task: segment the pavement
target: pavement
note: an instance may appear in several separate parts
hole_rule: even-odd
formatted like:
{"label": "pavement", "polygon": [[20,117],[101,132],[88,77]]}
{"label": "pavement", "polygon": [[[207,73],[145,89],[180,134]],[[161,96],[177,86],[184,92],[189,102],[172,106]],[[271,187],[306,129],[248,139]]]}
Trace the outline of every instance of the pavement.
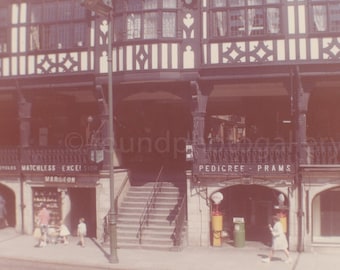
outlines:
{"label": "pavement", "polygon": [[[66,265],[73,266],[73,269],[90,269],[149,270],[222,270],[230,269],[235,270],[239,269],[246,270],[268,269],[283,270],[291,269],[298,270],[315,270],[334,269],[339,267],[340,259],[340,249],[334,248],[311,252],[291,252],[292,262],[288,264],[283,261],[285,255],[278,252],[270,263],[264,263],[260,260],[268,255],[269,251],[269,247],[257,242],[246,242],[245,247],[238,248],[228,244],[223,245],[220,247],[185,247],[180,251],[161,251],[137,249],[117,249],[117,263],[109,263],[108,256],[110,252],[108,247],[103,247],[94,239],[86,238],[86,247],[81,247],[77,245],[77,238],[71,237],[69,245],[59,244],[51,244],[41,248],[35,246],[37,242],[32,235],[28,235],[20,234],[12,228],[6,228],[0,230],[0,270],[15,269],[26,269],[22,267],[14,268],[22,262],[31,262],[31,264],[47,263],[54,266],[54,269],[60,269]],[[6,261],[13,266],[5,268],[1,263],[1,261]]]}

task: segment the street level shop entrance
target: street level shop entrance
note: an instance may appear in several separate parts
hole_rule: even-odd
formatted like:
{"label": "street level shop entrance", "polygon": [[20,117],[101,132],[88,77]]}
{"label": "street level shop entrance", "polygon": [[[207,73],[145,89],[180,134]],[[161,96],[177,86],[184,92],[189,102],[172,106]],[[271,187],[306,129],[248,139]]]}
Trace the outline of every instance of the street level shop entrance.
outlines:
{"label": "street level shop entrance", "polygon": [[[257,185],[234,185],[220,190],[223,196],[223,200],[219,206],[219,210],[223,217],[223,230],[227,235],[227,240],[233,241],[234,220],[235,217],[244,219],[245,235],[245,241],[258,241],[271,246],[271,236],[268,228],[268,224],[271,223],[271,217],[275,214],[283,214],[287,216],[286,210],[279,210],[278,205],[279,207],[278,197],[281,193],[274,189],[268,187]],[[288,224],[286,219],[285,222]]]}
{"label": "street level shop entrance", "polygon": [[50,226],[57,226],[60,220],[63,220],[68,227],[72,235],[76,235],[78,222],[81,217],[85,218],[87,226],[87,237],[96,237],[96,203],[95,188],[68,188],[46,187],[37,187],[33,189],[33,214],[35,217],[40,209],[42,203],[45,203],[46,207],[50,210],[51,215]]}

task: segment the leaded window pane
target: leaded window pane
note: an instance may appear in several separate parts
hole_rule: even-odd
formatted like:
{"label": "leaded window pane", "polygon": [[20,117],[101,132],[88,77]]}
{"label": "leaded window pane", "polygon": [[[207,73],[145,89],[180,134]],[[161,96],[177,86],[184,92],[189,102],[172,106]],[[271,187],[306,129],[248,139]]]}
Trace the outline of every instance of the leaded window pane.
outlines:
{"label": "leaded window pane", "polygon": [[164,12],[163,15],[163,21],[162,25],[163,31],[163,37],[176,37],[176,14],[173,12]]}
{"label": "leaded window pane", "polygon": [[155,12],[148,12],[150,13],[146,13],[144,17],[144,38],[148,39],[157,38],[157,13]]}
{"label": "leaded window pane", "polygon": [[280,12],[280,0],[232,0],[228,1],[220,0],[214,0],[212,3],[212,14],[211,23],[213,28],[212,35],[215,37],[232,37],[253,36],[269,34],[279,34],[281,25],[280,20],[281,19]]}
{"label": "leaded window pane", "polygon": [[7,8],[0,8],[0,53],[3,53],[8,51],[8,41],[7,30],[8,20],[9,20]]}
{"label": "leaded window pane", "polygon": [[42,1],[39,3],[31,3],[29,11],[30,13],[28,17],[30,20],[29,44],[31,50],[50,49],[71,48],[77,46],[82,46],[85,44],[86,26],[86,12],[85,8],[80,8],[78,3],[74,1],[61,0],[59,1]]}

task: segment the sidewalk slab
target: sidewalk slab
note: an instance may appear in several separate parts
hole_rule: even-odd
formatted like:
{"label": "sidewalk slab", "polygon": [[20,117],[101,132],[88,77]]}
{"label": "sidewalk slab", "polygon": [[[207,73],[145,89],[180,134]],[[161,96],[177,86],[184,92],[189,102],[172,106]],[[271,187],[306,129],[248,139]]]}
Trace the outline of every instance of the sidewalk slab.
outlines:
{"label": "sidewalk slab", "polygon": [[285,256],[284,253],[277,252],[271,263],[264,263],[260,260],[269,254],[269,247],[256,242],[246,242],[246,246],[241,248],[236,248],[230,245],[224,245],[221,247],[186,247],[181,251],[160,251],[137,249],[117,249],[118,263],[109,263],[108,256],[110,251],[107,247],[103,247],[95,240],[86,238],[86,247],[77,246],[77,237],[71,237],[69,245],[58,244],[52,245],[42,248],[34,247],[37,242],[31,235],[22,235],[17,233],[12,229],[8,228],[0,231],[0,258],[12,260],[26,260],[32,262],[41,262],[50,263],[56,265],[70,265],[79,266],[79,269],[94,269],[145,270],[223,270],[229,269],[256,270],[268,269],[283,270],[293,269],[291,270],[315,270],[334,269],[336,265],[340,263],[339,253],[334,252],[330,253],[302,253],[290,252],[293,262],[289,264],[284,263]]}

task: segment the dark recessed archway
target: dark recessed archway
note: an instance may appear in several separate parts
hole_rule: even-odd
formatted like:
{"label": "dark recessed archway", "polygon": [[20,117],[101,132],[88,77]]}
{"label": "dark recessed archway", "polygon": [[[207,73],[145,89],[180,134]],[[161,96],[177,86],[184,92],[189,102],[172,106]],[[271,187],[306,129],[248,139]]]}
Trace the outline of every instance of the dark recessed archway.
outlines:
{"label": "dark recessed archway", "polygon": [[[271,221],[273,215],[282,211],[277,209],[278,204],[278,197],[281,192],[270,188],[258,185],[236,185],[220,190],[223,195],[223,199],[218,209],[222,212],[223,218],[223,227],[230,237],[232,237],[234,228],[233,219],[235,217],[243,217],[245,222],[245,237],[247,241],[259,241],[269,245],[271,244],[271,236],[267,226]],[[287,204],[287,198],[285,198],[285,204]],[[286,216],[288,216],[286,211],[284,211]]]}
{"label": "dark recessed archway", "polygon": [[16,215],[15,198],[15,194],[13,190],[12,190],[8,187],[2,184],[0,184],[0,196],[5,200],[5,204],[7,215],[7,220],[8,226],[13,227],[15,227],[16,223]]}

